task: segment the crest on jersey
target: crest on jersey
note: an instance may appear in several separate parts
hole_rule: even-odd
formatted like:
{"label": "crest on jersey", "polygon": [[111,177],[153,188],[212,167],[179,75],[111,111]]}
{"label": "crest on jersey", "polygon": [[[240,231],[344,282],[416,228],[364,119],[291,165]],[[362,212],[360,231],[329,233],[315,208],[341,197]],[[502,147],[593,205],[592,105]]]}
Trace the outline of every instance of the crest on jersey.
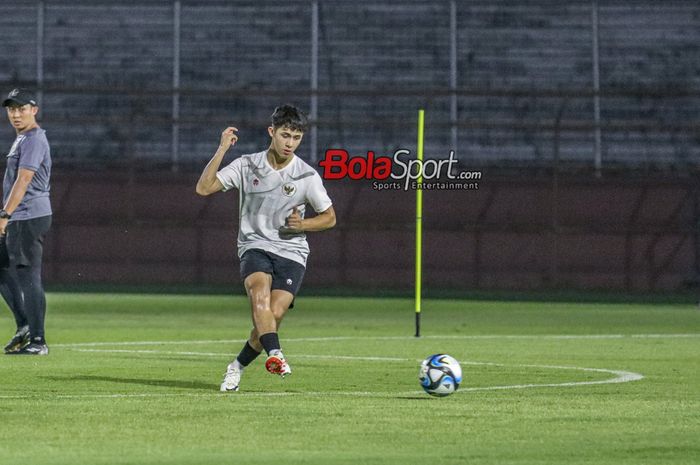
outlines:
{"label": "crest on jersey", "polygon": [[260,181],[256,178],[254,178],[253,181],[253,186],[258,186]]}
{"label": "crest on jersey", "polygon": [[282,186],[282,189],[285,196],[290,197],[292,197],[295,193],[297,189],[294,183],[287,183]]}

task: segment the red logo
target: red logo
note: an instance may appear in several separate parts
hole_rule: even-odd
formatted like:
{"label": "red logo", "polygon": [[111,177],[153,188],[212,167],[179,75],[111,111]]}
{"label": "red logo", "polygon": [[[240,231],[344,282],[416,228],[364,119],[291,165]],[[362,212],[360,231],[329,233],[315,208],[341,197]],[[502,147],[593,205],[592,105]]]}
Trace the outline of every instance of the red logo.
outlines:
{"label": "red logo", "polygon": [[478,189],[478,182],[462,182],[467,181],[481,180],[482,171],[470,171],[454,172],[457,164],[454,151],[450,151],[449,156],[445,158],[414,159],[410,157],[410,151],[406,149],[398,149],[392,157],[382,156],[375,156],[374,151],[368,151],[366,157],[359,156],[350,157],[347,151],[342,149],[328,149],[319,164],[323,170],[322,177],[327,180],[337,180],[348,178],[355,180],[365,179],[374,181],[373,186],[375,190],[390,189]]}
{"label": "red logo", "polygon": [[323,178],[333,180],[348,177],[355,180],[362,179],[371,179],[382,180],[386,179],[391,175],[392,163],[392,159],[388,157],[375,157],[374,151],[367,151],[367,158],[361,157],[354,157],[350,158],[347,151],[342,149],[330,149],[326,151],[324,159],[318,163],[324,169]]}

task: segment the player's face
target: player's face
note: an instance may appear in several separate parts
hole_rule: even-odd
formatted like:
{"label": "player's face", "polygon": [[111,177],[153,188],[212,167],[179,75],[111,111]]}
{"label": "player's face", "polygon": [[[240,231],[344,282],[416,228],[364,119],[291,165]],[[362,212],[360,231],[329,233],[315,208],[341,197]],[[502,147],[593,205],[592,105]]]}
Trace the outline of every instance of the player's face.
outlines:
{"label": "player's face", "polygon": [[282,158],[288,158],[293,154],[300,144],[303,137],[303,132],[286,127],[281,127],[277,128],[269,127],[268,131],[272,139],[271,145],[273,150]]}
{"label": "player's face", "polygon": [[8,118],[11,124],[18,133],[34,125],[36,122],[35,118],[39,108],[28,104],[25,105],[11,105],[6,107]]}

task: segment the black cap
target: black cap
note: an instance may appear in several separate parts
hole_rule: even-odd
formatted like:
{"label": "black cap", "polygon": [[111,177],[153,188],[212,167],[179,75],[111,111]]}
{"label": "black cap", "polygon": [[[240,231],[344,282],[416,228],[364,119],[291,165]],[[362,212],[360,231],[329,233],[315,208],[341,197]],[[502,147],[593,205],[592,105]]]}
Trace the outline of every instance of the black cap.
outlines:
{"label": "black cap", "polygon": [[33,93],[26,89],[20,88],[16,88],[10,91],[6,99],[2,101],[2,106],[6,107],[12,104],[24,105],[29,104],[33,106],[37,106],[37,102],[35,97]]}

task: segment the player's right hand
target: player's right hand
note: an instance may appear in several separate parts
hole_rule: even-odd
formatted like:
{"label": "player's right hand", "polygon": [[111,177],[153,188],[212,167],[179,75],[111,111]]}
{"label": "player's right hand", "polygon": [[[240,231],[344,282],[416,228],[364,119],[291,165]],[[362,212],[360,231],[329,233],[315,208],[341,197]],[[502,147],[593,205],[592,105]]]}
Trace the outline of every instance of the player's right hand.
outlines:
{"label": "player's right hand", "polygon": [[227,149],[231,147],[235,144],[239,137],[235,133],[239,130],[234,127],[228,127],[222,132],[220,144],[220,147]]}
{"label": "player's right hand", "polygon": [[286,218],[285,223],[286,228],[293,231],[299,232],[303,231],[303,218],[300,213],[297,207],[294,207],[292,213]]}

